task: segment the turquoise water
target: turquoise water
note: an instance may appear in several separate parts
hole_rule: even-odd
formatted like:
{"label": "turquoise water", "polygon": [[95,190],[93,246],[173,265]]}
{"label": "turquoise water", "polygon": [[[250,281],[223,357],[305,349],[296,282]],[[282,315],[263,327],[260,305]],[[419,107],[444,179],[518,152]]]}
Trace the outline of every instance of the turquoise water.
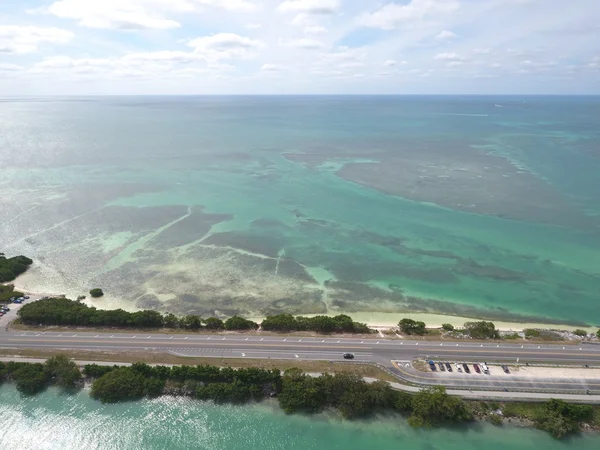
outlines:
{"label": "turquoise water", "polygon": [[349,422],[322,415],[314,417],[286,416],[274,406],[264,405],[240,406],[221,406],[185,399],[168,397],[118,405],[104,405],[90,399],[86,391],[70,396],[53,389],[34,397],[24,398],[11,386],[2,386],[0,390],[0,416],[4,419],[0,433],[0,447],[4,450],[90,450],[94,449],[111,450],[165,450],[192,449],[215,450],[259,449],[264,450],[320,449],[361,450],[368,448],[383,450],[400,448],[431,450],[500,449],[527,450],[531,449],[560,450],[574,448],[580,450],[597,449],[600,444],[599,435],[587,435],[562,442],[555,441],[545,433],[534,430],[492,426],[486,424],[460,429],[413,430],[400,418],[381,418],[369,421]]}
{"label": "turquoise water", "polygon": [[600,97],[122,97],[110,98],[4,100],[0,104],[0,250],[33,256],[37,265],[17,283],[33,290],[79,295],[98,285],[108,294],[102,305],[186,313],[259,316],[278,312],[306,313],[349,312],[366,321],[369,312],[423,311],[491,318],[598,324],[597,294],[600,290]]}

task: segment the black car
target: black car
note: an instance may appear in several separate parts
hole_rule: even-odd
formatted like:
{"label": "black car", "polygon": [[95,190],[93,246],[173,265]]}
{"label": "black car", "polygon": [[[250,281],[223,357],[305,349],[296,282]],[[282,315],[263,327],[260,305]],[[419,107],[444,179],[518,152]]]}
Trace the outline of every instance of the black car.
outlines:
{"label": "black car", "polygon": [[452,369],[452,365],[451,367],[450,363],[446,362],[445,365],[448,371],[448,372],[452,372],[453,371]]}
{"label": "black car", "polygon": [[470,370],[467,364],[465,363],[462,364],[462,365],[465,372],[466,373],[470,373]]}
{"label": "black car", "polygon": [[354,359],[354,354],[350,353],[344,353],[343,356],[344,359]]}
{"label": "black car", "polygon": [[440,362],[439,364],[438,362],[438,366],[440,370],[440,371],[445,372],[446,369],[445,368],[444,364]]}
{"label": "black car", "polygon": [[510,372],[508,366],[504,365],[501,366],[503,370],[506,374],[510,374]]}

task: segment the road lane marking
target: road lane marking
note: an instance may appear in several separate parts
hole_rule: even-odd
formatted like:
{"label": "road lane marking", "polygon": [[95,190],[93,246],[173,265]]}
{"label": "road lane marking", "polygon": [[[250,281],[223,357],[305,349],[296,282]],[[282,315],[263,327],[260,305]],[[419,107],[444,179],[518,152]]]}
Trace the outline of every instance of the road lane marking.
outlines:
{"label": "road lane marking", "polygon": [[296,357],[294,358],[299,358],[299,355],[297,354],[293,355]]}

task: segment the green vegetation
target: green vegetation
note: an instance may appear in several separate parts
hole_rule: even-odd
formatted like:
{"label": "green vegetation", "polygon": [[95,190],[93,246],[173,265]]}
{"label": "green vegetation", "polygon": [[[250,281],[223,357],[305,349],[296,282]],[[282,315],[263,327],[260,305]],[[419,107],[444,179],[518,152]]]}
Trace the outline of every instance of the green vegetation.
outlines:
{"label": "green vegetation", "polygon": [[14,280],[18,276],[25,272],[33,262],[30,258],[21,255],[10,258],[6,258],[5,253],[0,253],[0,283],[9,282]]}
{"label": "green vegetation", "polygon": [[596,333],[596,334],[599,340],[600,338],[600,328]]}
{"label": "green vegetation", "polygon": [[400,321],[398,325],[402,332],[408,335],[426,335],[425,323],[421,321],[417,321],[410,319],[405,318]]}
{"label": "green vegetation", "polygon": [[466,322],[464,325],[465,331],[471,338],[480,340],[487,339],[498,339],[500,336],[493,323],[484,321],[480,321],[478,322]]}
{"label": "green vegetation", "polygon": [[321,333],[338,333],[342,332],[353,333],[370,333],[371,331],[365,324],[354,322],[348,315],[339,315],[332,317],[319,315],[311,318],[303,317],[295,317],[289,314],[278,314],[280,315],[269,316],[262,322],[261,326],[264,331],[281,331],[285,332],[294,331],[313,331]]}
{"label": "green vegetation", "polygon": [[206,329],[213,330],[220,330],[224,329],[224,322],[220,319],[214,317],[210,317],[210,318],[204,320],[204,325]]}
{"label": "green vegetation", "polygon": [[582,329],[575,329],[573,333],[578,336],[583,337],[587,337],[587,331]]}
{"label": "green vegetation", "polygon": [[445,323],[447,324],[442,324],[442,329],[445,331],[454,331],[455,327],[451,324],[449,324]]}
{"label": "green vegetation", "polygon": [[[367,383],[356,373],[325,374],[317,377],[311,376],[298,369],[289,369],[283,374],[277,369],[216,367],[211,365],[181,366],[152,366],[140,362],[127,366],[104,366],[90,363],[82,370],[86,378],[93,380],[90,395],[104,403],[113,403],[169,394],[183,395],[219,403],[242,403],[261,400],[267,397],[277,397],[280,407],[287,413],[318,413],[328,409],[336,409],[344,418],[351,419],[369,417],[377,413],[394,412],[407,416],[412,427],[435,427],[470,422],[476,416],[497,425],[502,424],[502,417],[531,420],[537,428],[547,431],[559,439],[578,432],[583,422],[600,427],[600,407],[570,404],[554,399],[544,403],[508,403],[501,405],[497,402],[465,402],[457,397],[449,396],[442,386],[426,388],[414,395],[392,389],[388,383],[381,381]],[[81,386],[81,373],[75,363],[62,354],[47,360],[44,364],[19,362],[0,363],[0,381],[13,381],[20,393],[33,395],[52,385],[70,389]]]}
{"label": "green vegetation", "polygon": [[415,427],[442,425],[472,421],[473,415],[461,399],[449,396],[443,387],[427,388],[413,396],[406,393],[392,390],[387,382],[367,383],[357,375],[347,374],[323,375],[319,377],[312,377],[292,368],[283,375],[282,388],[278,396],[279,404],[286,413],[302,412],[307,413],[318,413],[329,407],[339,410],[344,417],[349,419],[368,417],[378,412],[393,411],[410,416],[409,423]]}
{"label": "green vegetation", "polygon": [[93,382],[91,396],[105,403],[111,403],[134,400],[146,397],[153,397],[163,394],[168,382],[171,388],[176,387],[182,392],[203,400],[213,400],[217,402],[227,402],[238,403],[261,399],[265,396],[265,392],[276,392],[281,383],[281,375],[279,370],[270,370],[255,368],[232,369],[206,365],[192,366],[150,366],[144,363],[136,363],[129,367],[121,367],[99,366],[94,364],[85,366],[84,373],[89,377],[99,377]]}
{"label": "green vegetation", "polygon": [[94,288],[89,291],[90,296],[93,298],[98,298],[104,296],[102,289],[98,288]]}
{"label": "green vegetation", "polygon": [[540,337],[540,331],[535,329],[526,329],[524,330],[526,339],[535,339]]}
{"label": "green vegetation", "polygon": [[233,316],[225,321],[224,325],[226,330],[244,330],[257,329],[258,327],[257,323],[238,316]]}
{"label": "green vegetation", "polygon": [[57,356],[47,360],[44,364],[39,363],[9,362],[6,363],[0,362],[0,382],[5,381],[11,381],[15,383],[18,391],[26,395],[33,395],[40,392],[50,385],[54,385],[67,389],[71,389],[77,387],[81,380],[81,373],[75,364],[67,358],[63,356]]}
{"label": "green vegetation", "polygon": [[507,334],[502,336],[504,340],[516,340],[521,338],[521,337],[518,333],[514,332],[514,333]]}
{"label": "green vegetation", "polygon": [[566,403],[562,400],[552,399],[544,403],[506,403],[502,408],[503,415],[508,418],[515,418],[531,420],[537,428],[550,432],[556,438],[563,438],[569,435],[579,432],[582,423],[589,423],[597,426],[596,419],[596,415],[600,416],[600,408],[587,405],[575,405]]}
{"label": "green vegetation", "polygon": [[550,432],[556,438],[562,438],[568,435],[576,433],[580,431],[580,422],[588,421],[593,418],[594,411],[592,407],[587,405],[576,405],[568,404],[561,400],[553,399],[545,403],[539,414],[535,417],[534,422],[537,428]]}
{"label": "green vegetation", "polygon": [[446,392],[444,387],[438,386],[424,389],[423,389],[413,397],[412,404],[412,414],[409,419],[409,424],[414,427],[430,427],[450,423],[459,423],[473,420],[473,413],[460,398],[449,396]]}
{"label": "green vegetation", "polygon": [[[72,326],[146,328],[163,328],[182,329],[195,331],[202,329],[214,331],[223,330],[248,330],[258,328],[258,323],[236,316],[230,318],[225,321],[215,317],[204,319],[195,315],[189,315],[180,318],[172,314],[163,315],[157,311],[147,310],[133,312],[128,312],[121,309],[113,310],[103,310],[88,306],[79,302],[63,298],[53,298],[24,305],[18,313],[22,323],[30,325],[63,325]],[[262,325],[263,329],[277,331],[315,331],[325,333],[341,332],[356,333],[369,333],[372,331],[364,324],[354,322],[349,316],[339,315],[334,317],[318,316],[312,318],[296,317],[290,315],[267,316]]]}
{"label": "green vegetation", "polygon": [[0,283],[0,303],[9,303],[11,297],[22,297],[24,294],[20,292],[14,290],[14,285],[1,285]]}

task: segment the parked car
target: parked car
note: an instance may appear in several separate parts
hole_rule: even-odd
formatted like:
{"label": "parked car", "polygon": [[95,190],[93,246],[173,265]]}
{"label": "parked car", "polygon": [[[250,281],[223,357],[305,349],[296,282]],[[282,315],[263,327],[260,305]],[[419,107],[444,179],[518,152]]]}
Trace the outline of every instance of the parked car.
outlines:
{"label": "parked car", "polygon": [[470,374],[470,370],[467,364],[465,363],[463,363],[463,368],[465,373]]}
{"label": "parked car", "polygon": [[1,308],[0,307],[0,311],[1,311],[5,313],[9,312],[11,310],[7,307],[5,306]]}
{"label": "parked car", "polygon": [[463,370],[459,364],[457,363],[456,362],[455,366],[458,372],[462,373],[463,371]]}
{"label": "parked car", "polygon": [[440,371],[445,372],[446,369],[445,368],[444,364],[440,362],[439,364],[438,362],[438,366],[440,370]]}
{"label": "parked car", "polygon": [[449,364],[451,363],[446,362],[445,365],[448,371],[448,372],[452,372],[453,370],[451,365]]}
{"label": "parked car", "polygon": [[481,374],[481,370],[478,364],[473,364],[474,370],[475,368],[476,373]]}
{"label": "parked car", "polygon": [[436,371],[437,371],[435,364],[433,361],[429,360],[428,363],[430,367],[431,370],[435,372]]}
{"label": "parked car", "polygon": [[27,300],[30,299],[30,298],[31,297],[27,296],[22,297]]}
{"label": "parked car", "polygon": [[482,370],[484,374],[490,374],[490,372],[489,368],[485,362],[480,364]]}
{"label": "parked car", "polygon": [[508,366],[504,365],[501,366],[503,370],[506,374],[510,374],[510,372]]}
{"label": "parked car", "polygon": [[354,354],[350,353],[344,353],[343,356],[344,359],[354,359]]}

